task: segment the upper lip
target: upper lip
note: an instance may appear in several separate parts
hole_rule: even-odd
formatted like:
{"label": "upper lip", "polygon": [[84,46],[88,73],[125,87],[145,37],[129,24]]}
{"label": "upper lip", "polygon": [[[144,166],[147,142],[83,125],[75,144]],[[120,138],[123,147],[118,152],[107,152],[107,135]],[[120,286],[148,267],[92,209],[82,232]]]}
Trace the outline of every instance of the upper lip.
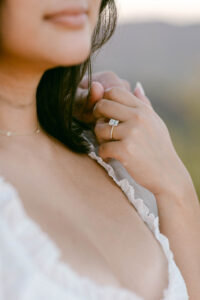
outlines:
{"label": "upper lip", "polygon": [[57,16],[62,15],[77,15],[83,13],[88,13],[88,8],[85,6],[72,6],[70,7],[69,7],[59,10],[45,14],[44,18],[47,19]]}

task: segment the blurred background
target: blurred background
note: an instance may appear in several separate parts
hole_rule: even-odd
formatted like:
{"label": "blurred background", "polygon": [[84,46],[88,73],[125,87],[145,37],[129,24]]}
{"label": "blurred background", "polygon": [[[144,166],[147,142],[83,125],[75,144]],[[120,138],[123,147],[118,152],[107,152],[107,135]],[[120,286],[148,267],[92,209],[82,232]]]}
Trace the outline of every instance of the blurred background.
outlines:
{"label": "blurred background", "polygon": [[137,81],[140,81],[143,85],[147,95],[151,100],[155,110],[167,124],[176,150],[189,171],[192,177],[199,196],[200,198],[200,95],[200,0],[117,0],[119,18],[118,23],[118,27],[113,37],[94,58],[94,71],[111,70],[130,82],[133,89]]}

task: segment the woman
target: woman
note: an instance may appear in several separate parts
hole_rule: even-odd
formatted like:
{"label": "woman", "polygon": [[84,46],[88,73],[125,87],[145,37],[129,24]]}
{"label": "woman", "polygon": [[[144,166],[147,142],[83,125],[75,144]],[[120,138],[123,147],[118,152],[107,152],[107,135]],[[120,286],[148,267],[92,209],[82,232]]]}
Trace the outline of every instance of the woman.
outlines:
{"label": "woman", "polygon": [[[112,33],[115,19],[115,6],[112,0],[69,1],[7,0],[1,2],[0,109],[0,164],[1,168],[0,187],[0,275],[0,299],[26,299],[30,300],[53,299],[117,299],[183,299],[198,299],[200,292],[198,283],[200,275],[200,240],[199,236],[200,222],[200,214],[199,203],[189,174],[173,148],[166,126],[154,111],[139,84],[132,95],[126,82],[112,79],[105,83],[106,74],[96,74],[90,93],[89,102],[82,104],[85,81],[78,86],[86,70],[91,49],[96,50],[100,42],[105,42]],[[136,197],[134,186],[137,182],[144,194],[148,191],[157,199],[159,218],[148,210],[142,199]],[[103,21],[106,26],[105,36],[101,26]],[[75,108],[72,106],[75,98],[77,102]],[[110,125],[112,121],[118,126]]]}

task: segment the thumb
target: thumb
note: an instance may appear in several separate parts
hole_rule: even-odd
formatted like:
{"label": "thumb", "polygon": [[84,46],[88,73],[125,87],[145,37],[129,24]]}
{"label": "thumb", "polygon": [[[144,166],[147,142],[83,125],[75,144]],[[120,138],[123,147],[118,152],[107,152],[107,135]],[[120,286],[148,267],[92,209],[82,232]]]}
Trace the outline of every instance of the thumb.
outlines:
{"label": "thumb", "polygon": [[89,86],[88,80],[88,76],[85,75],[79,84],[79,87],[83,89],[88,89],[88,84]]}
{"label": "thumb", "polygon": [[[104,89],[102,85],[98,82],[92,82],[90,95],[88,104],[86,109],[88,110],[92,108],[96,102],[103,98],[104,93]],[[88,96],[88,88],[82,88],[84,87],[79,85],[77,92],[76,99],[76,106],[79,107],[84,106],[85,103]]]}
{"label": "thumb", "polygon": [[93,108],[96,102],[97,102],[103,98],[104,93],[104,89],[102,85],[98,82],[93,82],[91,86],[91,90],[89,98],[87,102],[88,94],[88,89],[85,89],[79,86],[77,90],[75,105],[74,113],[74,117],[75,117],[83,122],[88,123],[92,123],[96,120],[95,119],[92,112],[93,112]]}
{"label": "thumb", "polygon": [[152,104],[145,94],[145,92],[141,83],[139,82],[137,82],[136,86],[133,93],[134,95],[148,105],[150,105],[152,108]]}
{"label": "thumb", "polygon": [[93,81],[92,83],[91,90],[90,99],[90,103],[91,107],[95,105],[94,104],[103,98],[104,92],[104,88],[102,84],[96,81]]}

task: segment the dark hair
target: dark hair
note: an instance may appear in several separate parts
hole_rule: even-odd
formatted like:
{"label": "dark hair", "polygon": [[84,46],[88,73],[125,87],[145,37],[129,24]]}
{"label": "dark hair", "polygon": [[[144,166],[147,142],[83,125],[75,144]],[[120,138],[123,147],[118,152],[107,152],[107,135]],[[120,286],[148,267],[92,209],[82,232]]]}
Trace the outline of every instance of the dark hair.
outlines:
{"label": "dark hair", "polygon": [[46,132],[57,139],[75,152],[80,153],[88,153],[90,148],[88,143],[82,135],[83,131],[90,129],[88,125],[78,120],[73,116],[73,112],[76,92],[79,84],[86,72],[88,72],[89,93],[88,98],[90,93],[92,68],[91,67],[91,57],[93,53],[109,40],[115,30],[117,18],[117,12],[114,0],[103,0],[101,4],[99,19],[93,35],[91,54],[89,58],[82,64],[69,67],[64,67],[60,66],[46,71],[43,75],[38,86],[36,94],[38,119],[41,126]]}

